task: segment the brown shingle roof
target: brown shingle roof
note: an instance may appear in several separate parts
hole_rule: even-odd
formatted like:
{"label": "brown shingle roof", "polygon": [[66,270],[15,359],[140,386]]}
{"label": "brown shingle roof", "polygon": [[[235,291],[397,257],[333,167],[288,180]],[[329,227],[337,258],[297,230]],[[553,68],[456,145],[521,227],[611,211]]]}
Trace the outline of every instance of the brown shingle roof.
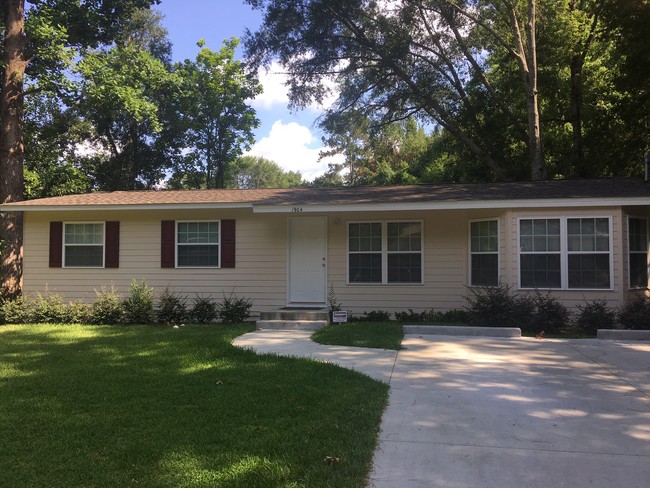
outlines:
{"label": "brown shingle roof", "polygon": [[20,206],[26,209],[43,207],[150,206],[211,204],[251,206],[270,205],[290,206],[299,205],[349,205],[391,203],[466,202],[514,200],[596,199],[650,197],[650,184],[638,179],[617,178],[583,180],[561,180],[526,182],[455,184],[433,184],[393,186],[317,188],[269,189],[238,190],[234,189],[204,190],[179,190],[102,192],[46,198],[3,205],[3,209],[10,210],[12,206]]}

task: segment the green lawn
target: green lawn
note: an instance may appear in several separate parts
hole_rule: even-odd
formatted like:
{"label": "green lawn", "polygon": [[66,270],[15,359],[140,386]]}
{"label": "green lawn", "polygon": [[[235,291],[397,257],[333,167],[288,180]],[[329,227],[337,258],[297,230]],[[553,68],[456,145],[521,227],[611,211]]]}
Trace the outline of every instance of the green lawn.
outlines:
{"label": "green lawn", "polygon": [[361,322],[359,323],[352,323],[332,324],[317,331],[312,335],[312,340],[321,344],[350,346],[399,350],[404,336],[402,329],[402,324],[397,322]]}
{"label": "green lawn", "polygon": [[[140,326],[122,327],[29,325],[0,327],[0,487],[244,487],[248,488],[299,487],[362,487],[369,471],[381,416],[387,402],[388,386],[352,371],[315,361],[259,355],[230,346],[231,339],[253,328],[249,326],[189,326],[178,329]],[[326,456],[340,458],[328,464]]]}

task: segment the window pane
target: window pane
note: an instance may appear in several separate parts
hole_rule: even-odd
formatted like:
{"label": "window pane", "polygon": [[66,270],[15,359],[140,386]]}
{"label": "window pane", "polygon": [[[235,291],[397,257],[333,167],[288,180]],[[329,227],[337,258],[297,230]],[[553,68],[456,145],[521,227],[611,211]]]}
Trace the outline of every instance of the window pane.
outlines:
{"label": "window pane", "polygon": [[419,251],[421,246],[421,224],[417,222],[400,222],[396,223],[387,223],[387,245],[388,251],[394,252],[399,251],[403,252],[414,251]]}
{"label": "window pane", "polygon": [[382,279],[381,254],[376,254],[349,254],[349,283],[381,283]]}
{"label": "window pane", "polygon": [[556,254],[526,254],[520,256],[521,286],[525,288],[561,288],[560,255]]}
{"label": "window pane", "polygon": [[403,254],[392,254],[388,255],[388,283],[421,283],[421,253],[413,253]]}
{"label": "window pane", "polygon": [[178,227],[177,242],[180,244],[217,244],[219,241],[219,222],[179,222]]}
{"label": "window pane", "polygon": [[377,223],[351,223],[349,226],[349,250],[353,252],[360,251],[364,252],[373,251],[380,252],[382,247],[381,240],[381,224]]}
{"label": "window pane", "polygon": [[569,255],[568,262],[569,288],[610,288],[609,262],[609,254],[594,254],[578,255]]}
{"label": "window pane", "polygon": [[646,288],[648,285],[648,274],[647,255],[644,253],[633,253],[629,255],[630,277],[630,287],[639,287]]}
{"label": "window pane", "polygon": [[78,245],[76,246],[65,246],[65,267],[103,267],[103,246],[98,246]]}
{"label": "window pane", "polygon": [[632,252],[647,252],[648,248],[647,227],[647,222],[645,219],[629,218],[629,225],[628,233],[629,239],[629,250]]}
{"label": "window pane", "polygon": [[65,236],[64,240],[65,244],[103,244],[103,224],[99,223],[93,224],[65,224]]}
{"label": "window pane", "polygon": [[471,285],[476,286],[498,286],[498,254],[475,254],[471,256]]}
{"label": "window pane", "polygon": [[471,252],[497,252],[498,248],[498,228],[497,221],[483,221],[481,222],[472,222],[470,227],[471,237]]}
{"label": "window pane", "polygon": [[219,246],[215,245],[178,245],[178,267],[217,267],[219,264]]}

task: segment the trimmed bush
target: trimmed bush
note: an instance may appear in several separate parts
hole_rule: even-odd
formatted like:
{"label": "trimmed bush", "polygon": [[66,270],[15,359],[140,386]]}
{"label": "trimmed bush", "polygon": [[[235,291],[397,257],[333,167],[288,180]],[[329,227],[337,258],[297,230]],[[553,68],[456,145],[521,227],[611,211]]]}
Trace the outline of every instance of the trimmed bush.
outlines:
{"label": "trimmed bush", "polygon": [[641,330],[650,329],[650,298],[640,295],[638,297],[624,305],[619,311],[619,321],[622,328]]}
{"label": "trimmed bush", "polygon": [[432,309],[417,313],[410,309],[406,312],[395,312],[395,318],[396,320],[403,323],[420,323],[443,324],[468,324],[470,321],[470,315],[466,310],[458,309],[451,309],[445,312],[437,311]]}
{"label": "trimmed bush", "polygon": [[509,285],[500,285],[502,286],[478,289],[470,289],[472,296],[466,298],[468,302],[467,310],[471,324],[476,326],[517,327],[525,328],[530,322],[535,310],[535,305],[528,295],[512,296]]}
{"label": "trimmed bush", "polygon": [[352,321],[357,322],[385,322],[390,321],[390,313],[386,311],[378,310],[366,312],[361,316],[355,316]]}
{"label": "trimmed bush", "polygon": [[70,323],[70,313],[69,309],[63,301],[62,295],[54,294],[46,292],[44,296],[38,293],[38,297],[31,307],[31,315],[30,320],[37,323]]}
{"label": "trimmed bush", "polygon": [[115,290],[114,285],[109,289],[103,287],[101,291],[95,290],[96,299],[92,305],[88,319],[88,323],[107,325],[118,324],[122,322],[124,314],[124,309],[122,305],[122,298]]}
{"label": "trimmed bush", "polygon": [[570,314],[567,308],[562,304],[549,292],[542,294],[536,289],[531,297],[534,308],[534,312],[529,326],[525,327],[521,326],[522,330],[528,330],[532,332],[541,332],[541,331],[553,333],[559,332],[569,324]]}
{"label": "trimmed bush", "polygon": [[193,301],[193,307],[190,314],[194,322],[202,324],[206,324],[214,322],[217,317],[217,305],[211,297],[202,297],[197,295],[197,296]]}
{"label": "trimmed bush", "polygon": [[575,322],[577,328],[584,332],[595,336],[599,328],[612,328],[616,322],[616,311],[610,308],[604,299],[597,299],[587,303],[584,306],[580,305],[577,306],[579,313]]}
{"label": "trimmed bush", "polygon": [[29,322],[31,319],[31,315],[30,304],[23,295],[20,295],[12,300],[7,300],[2,303],[2,314],[4,319],[4,323],[9,324],[21,324]]}
{"label": "trimmed bush", "polygon": [[81,301],[76,301],[68,303],[68,322],[72,324],[84,324],[89,323],[91,312],[92,314],[92,306],[88,304]]}
{"label": "trimmed bush", "polygon": [[165,287],[161,293],[159,299],[159,304],[157,314],[158,318],[158,322],[169,324],[179,324],[185,321],[187,314],[186,298],[175,294],[169,287]]}
{"label": "trimmed bush", "polygon": [[217,306],[217,315],[221,318],[223,322],[228,324],[241,323],[250,317],[250,311],[253,305],[253,300],[246,297],[237,297],[234,292],[231,292],[229,296],[223,295],[222,301]]}
{"label": "trimmed bush", "polygon": [[135,280],[131,280],[129,296],[123,301],[124,313],[124,322],[130,324],[150,324],[155,321],[154,304],[154,292],[153,288],[149,287],[144,279],[140,282]]}

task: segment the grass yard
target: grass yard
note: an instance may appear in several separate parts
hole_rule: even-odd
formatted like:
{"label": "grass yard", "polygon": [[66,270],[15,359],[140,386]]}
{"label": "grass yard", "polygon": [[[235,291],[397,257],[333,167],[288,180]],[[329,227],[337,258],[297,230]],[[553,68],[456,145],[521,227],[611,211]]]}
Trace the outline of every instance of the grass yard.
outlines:
{"label": "grass yard", "polygon": [[181,487],[274,488],[363,487],[370,467],[380,421],[387,399],[389,386],[352,371],[308,360],[284,358],[236,349],[229,342],[252,326],[188,326],[178,329],[142,326],[80,326],[32,325],[0,327],[0,487]]}
{"label": "grass yard", "polygon": [[311,339],[321,344],[350,346],[399,350],[404,336],[402,329],[402,324],[397,322],[362,322],[358,323],[351,323],[331,324],[315,332]]}

